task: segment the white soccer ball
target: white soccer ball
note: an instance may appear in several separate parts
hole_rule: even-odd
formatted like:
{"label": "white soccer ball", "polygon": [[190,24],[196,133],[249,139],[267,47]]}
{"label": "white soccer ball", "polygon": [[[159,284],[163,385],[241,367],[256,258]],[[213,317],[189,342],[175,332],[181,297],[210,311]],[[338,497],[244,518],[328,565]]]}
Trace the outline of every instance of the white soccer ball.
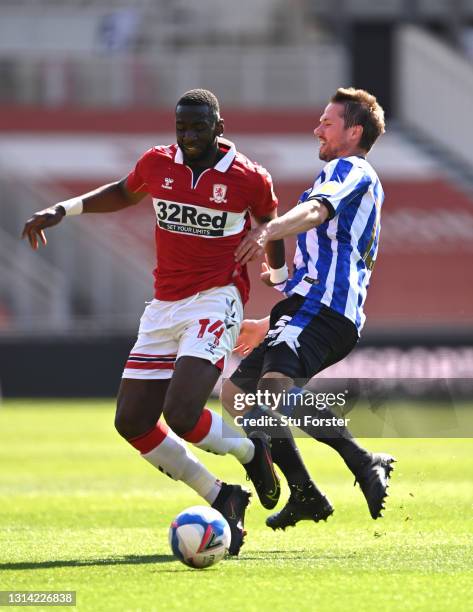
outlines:
{"label": "white soccer ball", "polygon": [[231,541],[231,532],[228,523],[219,511],[207,506],[192,506],[183,511],[172,521],[169,531],[169,543],[175,557],[188,566],[195,568],[205,568],[220,562],[227,552]]}

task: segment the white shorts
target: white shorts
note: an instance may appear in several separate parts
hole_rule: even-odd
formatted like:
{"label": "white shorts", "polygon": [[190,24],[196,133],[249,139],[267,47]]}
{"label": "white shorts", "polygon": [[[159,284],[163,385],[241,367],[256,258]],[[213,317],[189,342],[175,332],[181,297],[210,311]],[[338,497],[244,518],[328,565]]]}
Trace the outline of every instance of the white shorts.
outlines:
{"label": "white shorts", "polygon": [[207,290],[178,301],[163,301],[154,299],[147,305],[141,319],[137,340],[128,358],[122,377],[136,379],[168,379],[172,377],[176,360],[183,356],[191,356],[206,359],[223,370],[225,360],[231,353],[236,342],[243,317],[243,308],[239,291],[232,285]]}

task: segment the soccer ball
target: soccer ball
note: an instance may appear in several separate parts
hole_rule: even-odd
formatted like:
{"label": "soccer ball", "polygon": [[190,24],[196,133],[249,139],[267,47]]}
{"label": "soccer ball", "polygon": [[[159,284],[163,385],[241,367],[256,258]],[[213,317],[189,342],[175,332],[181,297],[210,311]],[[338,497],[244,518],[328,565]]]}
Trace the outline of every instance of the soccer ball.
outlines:
{"label": "soccer ball", "polygon": [[195,568],[204,568],[215,564],[222,560],[230,546],[231,538],[231,532],[228,523],[219,511],[207,506],[192,506],[183,511],[172,521],[169,531],[169,543],[175,557],[188,566]]}

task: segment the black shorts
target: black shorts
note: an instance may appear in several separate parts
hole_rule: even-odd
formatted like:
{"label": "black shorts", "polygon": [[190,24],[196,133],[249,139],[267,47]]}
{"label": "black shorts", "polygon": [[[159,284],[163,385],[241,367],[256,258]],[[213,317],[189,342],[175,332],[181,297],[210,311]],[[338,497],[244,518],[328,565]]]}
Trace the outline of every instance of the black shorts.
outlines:
{"label": "black shorts", "polygon": [[[358,333],[356,327],[348,318],[325,306],[316,307],[307,301],[305,297],[295,294],[277,303],[273,308],[270,315],[270,328],[267,335],[261,344],[252,351],[250,355],[243,359],[229,380],[245,392],[254,393],[261,377],[268,372],[279,372],[295,380],[300,387],[316,374],[344,358],[354,347],[358,341]],[[284,334],[288,337],[283,341]]]}

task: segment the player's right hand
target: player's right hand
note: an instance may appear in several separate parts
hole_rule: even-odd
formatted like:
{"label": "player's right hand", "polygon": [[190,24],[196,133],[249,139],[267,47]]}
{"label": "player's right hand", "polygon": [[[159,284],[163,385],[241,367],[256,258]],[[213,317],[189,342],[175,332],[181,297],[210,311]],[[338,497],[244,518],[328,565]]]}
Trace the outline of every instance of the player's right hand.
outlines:
{"label": "player's right hand", "polygon": [[62,207],[59,206],[55,207],[51,207],[37,212],[26,222],[22,233],[21,238],[27,238],[31,246],[34,250],[38,250],[39,241],[41,241],[43,245],[47,245],[47,240],[43,230],[49,227],[53,227],[59,223],[65,215],[65,211]]}

